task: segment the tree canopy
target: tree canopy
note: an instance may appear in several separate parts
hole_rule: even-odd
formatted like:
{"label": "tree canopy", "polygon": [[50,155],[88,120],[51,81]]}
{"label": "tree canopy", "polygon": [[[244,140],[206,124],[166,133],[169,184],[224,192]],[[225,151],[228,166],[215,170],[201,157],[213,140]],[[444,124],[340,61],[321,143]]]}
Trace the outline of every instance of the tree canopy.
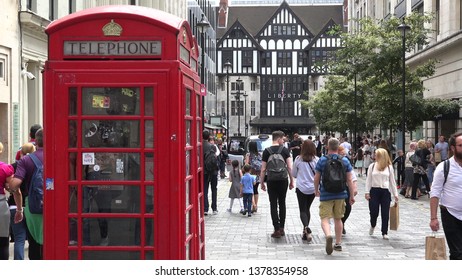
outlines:
{"label": "tree canopy", "polygon": [[[377,22],[370,18],[364,18],[356,21],[359,31],[354,33],[347,33],[340,30],[331,30],[340,36],[344,47],[338,50],[335,56],[329,63],[330,73],[324,87],[315,94],[310,100],[302,101],[303,106],[311,110],[321,131],[337,132],[356,131],[368,131],[375,127],[400,130],[402,122],[403,70],[402,66],[403,46],[403,37],[398,27],[402,23],[401,19],[394,17]],[[459,103],[455,101],[434,98],[424,99],[423,94],[425,90],[422,79],[434,76],[437,60],[429,60],[410,69],[406,64],[405,71],[405,123],[406,131],[412,131],[422,125],[422,121],[434,119],[437,115],[455,112],[459,110]],[[432,15],[413,13],[404,18],[405,23],[411,28],[405,34],[405,51],[409,53],[428,45],[431,30],[426,27],[433,19]]]}

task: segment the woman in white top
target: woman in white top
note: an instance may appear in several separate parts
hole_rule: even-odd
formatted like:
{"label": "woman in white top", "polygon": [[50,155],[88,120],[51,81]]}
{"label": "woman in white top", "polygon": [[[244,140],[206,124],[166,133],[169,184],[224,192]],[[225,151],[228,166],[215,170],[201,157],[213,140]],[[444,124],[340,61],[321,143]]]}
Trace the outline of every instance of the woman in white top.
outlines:
{"label": "woman in white top", "polygon": [[306,240],[311,243],[312,238],[311,234],[312,232],[309,226],[311,216],[310,213],[310,208],[315,196],[315,192],[313,180],[314,179],[316,163],[319,159],[316,155],[316,148],[314,144],[311,140],[304,140],[301,147],[301,152],[299,156],[297,156],[294,162],[292,170],[292,177],[297,178],[296,183],[296,192],[299,206],[300,216],[303,226],[302,240]]}
{"label": "woman in white top", "polygon": [[396,203],[398,200],[398,195],[393,167],[388,151],[382,148],[378,148],[375,152],[375,156],[376,162],[372,164],[368,170],[366,181],[366,185],[365,198],[369,201],[370,219],[371,226],[368,234],[373,235],[380,209],[381,219],[382,223],[381,228],[383,239],[388,240],[388,228],[391,197],[392,195]]}
{"label": "woman in white top", "polygon": [[403,185],[401,192],[406,198],[410,198],[412,189],[414,174],[414,168],[411,161],[410,162],[410,158],[415,152],[416,146],[416,142],[411,142],[409,146],[409,150],[406,154],[405,161],[405,168],[404,181]]}

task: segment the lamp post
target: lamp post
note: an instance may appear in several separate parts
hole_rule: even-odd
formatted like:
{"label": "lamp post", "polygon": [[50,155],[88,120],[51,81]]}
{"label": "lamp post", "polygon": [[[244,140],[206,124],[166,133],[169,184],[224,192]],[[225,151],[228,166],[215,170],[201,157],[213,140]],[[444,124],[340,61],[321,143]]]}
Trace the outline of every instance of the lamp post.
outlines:
{"label": "lamp post", "polygon": [[[354,119],[354,138],[353,143],[354,151],[357,152],[357,76],[355,71],[354,80]],[[356,72],[356,69],[355,70]]]}
{"label": "lamp post", "polygon": [[[205,70],[205,34],[207,30],[210,26],[210,24],[207,20],[204,14],[202,14],[201,19],[196,25],[198,30],[201,35],[201,76],[201,83],[204,87],[205,85],[205,77],[206,79]],[[203,94],[202,97],[202,129],[204,129],[205,115],[205,94]]]}
{"label": "lamp post", "polygon": [[236,81],[237,92],[234,93],[237,103],[237,108],[238,126],[238,136],[241,136],[240,129],[240,97],[241,93],[240,90],[242,83],[242,79],[241,81],[240,76]]}
{"label": "lamp post", "polygon": [[400,31],[402,36],[402,122],[401,126],[402,134],[402,148],[404,155],[405,153],[405,122],[406,118],[405,107],[405,81],[406,75],[405,64],[405,60],[406,44],[405,46],[406,38],[406,32],[410,30],[410,26],[406,25],[403,17],[403,22],[397,27]]}
{"label": "lamp post", "polygon": [[245,137],[249,136],[248,135],[248,131],[247,116],[247,101],[246,103],[248,95],[245,91],[243,95],[244,97],[244,119],[245,133]]}
{"label": "lamp post", "polygon": [[226,125],[226,133],[227,139],[225,140],[229,141],[229,74],[232,69],[232,65],[229,60],[230,59],[227,59],[224,65],[224,69],[226,72],[226,84],[227,88],[226,97],[227,102]]}

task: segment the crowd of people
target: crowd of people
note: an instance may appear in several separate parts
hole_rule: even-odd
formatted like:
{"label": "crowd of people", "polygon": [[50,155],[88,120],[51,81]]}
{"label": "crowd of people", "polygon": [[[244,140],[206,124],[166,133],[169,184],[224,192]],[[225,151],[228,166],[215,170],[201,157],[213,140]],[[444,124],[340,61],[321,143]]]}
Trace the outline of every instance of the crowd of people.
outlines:
{"label": "crowd of people", "polygon": [[[231,184],[229,193],[230,205],[227,212],[232,212],[233,200],[240,199],[240,213],[250,216],[257,210],[259,185],[262,191],[267,191],[270,204],[270,213],[274,230],[270,237],[279,238],[285,235],[286,206],[285,202],[288,189],[295,189],[297,197],[301,222],[303,226],[301,233],[301,239],[311,243],[313,230],[310,226],[311,214],[310,208],[317,196],[320,200],[319,211],[321,226],[326,242],[326,253],[330,255],[334,251],[342,251],[342,235],[346,234],[344,225],[352,209],[357,191],[357,177],[365,176],[365,198],[369,203],[370,221],[369,234],[373,236],[379,215],[381,219],[380,231],[384,240],[389,240],[390,205],[399,201],[399,194],[407,198],[418,200],[419,196],[432,194],[432,217],[436,217],[437,200],[442,196],[440,184],[435,192],[432,185],[435,172],[441,178],[441,163],[448,159],[450,150],[462,149],[462,142],[458,147],[455,141],[452,145],[447,143],[444,136],[440,136],[437,144],[433,145],[432,140],[412,140],[406,153],[397,149],[391,138],[384,139],[379,135],[372,138],[368,135],[360,136],[352,146],[346,137],[338,139],[333,136],[303,140],[296,132],[291,142],[281,130],[272,133],[272,145],[260,154],[254,146],[250,147],[242,167],[237,160],[232,162],[233,167],[229,175]],[[440,205],[442,212],[442,218],[460,231],[460,206],[451,199],[446,198],[444,207]],[[330,165],[336,160],[341,161],[344,169],[343,188],[340,192],[331,192],[329,186],[334,181]],[[452,258],[460,258],[461,238],[451,233],[450,241],[454,243],[449,245]],[[435,230],[439,228],[436,218],[431,219],[431,228]],[[285,170],[285,174],[281,175],[276,170],[279,163]],[[332,218],[334,226],[333,233],[330,227]],[[454,172],[461,168],[451,166]],[[451,184],[454,188],[455,182],[451,179]],[[458,211],[456,216],[451,210]]]}

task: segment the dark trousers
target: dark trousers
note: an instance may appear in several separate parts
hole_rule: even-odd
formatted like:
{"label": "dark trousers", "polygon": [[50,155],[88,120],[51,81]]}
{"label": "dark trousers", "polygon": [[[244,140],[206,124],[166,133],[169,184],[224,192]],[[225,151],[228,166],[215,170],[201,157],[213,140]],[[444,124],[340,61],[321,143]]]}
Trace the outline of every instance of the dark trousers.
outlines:
{"label": "dark trousers", "polygon": [[345,212],[343,218],[341,219],[343,224],[345,224],[345,223],[348,218],[351,212],[352,208],[352,207],[349,200],[351,199],[348,196],[345,200]]}
{"label": "dark trousers", "polygon": [[400,186],[402,186],[404,182],[404,177],[405,175],[404,170],[398,170],[397,173],[397,184]]}
{"label": "dark trousers", "polygon": [[212,206],[211,204],[212,211],[217,211],[217,185],[218,181],[217,174],[210,174],[204,173],[204,212],[208,212],[209,208],[208,192],[209,184],[210,182],[210,185],[212,193]]}
{"label": "dark trousers", "polygon": [[375,227],[377,223],[377,219],[379,214],[379,207],[380,209],[381,219],[382,223],[381,228],[382,236],[388,233],[389,214],[391,198],[391,195],[388,189],[376,188],[372,187],[370,190],[369,211],[370,211],[370,221],[371,227]]}
{"label": "dark trousers", "polygon": [[450,260],[462,260],[462,221],[458,219],[451,215],[445,207],[440,207],[441,213],[442,224],[444,232],[449,249],[450,257],[449,255]]}
{"label": "dark trousers", "polygon": [[251,215],[252,207],[252,200],[253,194],[251,193],[243,193],[243,200],[244,208],[247,212],[250,216]]}
{"label": "dark trousers", "polygon": [[309,194],[309,195],[302,193],[297,187],[296,192],[299,207],[300,217],[302,223],[304,227],[304,228],[308,227],[308,232],[311,232],[311,229],[309,228],[310,218],[311,220],[310,208],[313,201],[315,197],[315,194]]}
{"label": "dark trousers", "polygon": [[[267,181],[267,188],[270,204],[272,222],[275,230],[282,228],[284,228],[285,224],[286,214],[286,196],[288,188],[288,180],[281,181]],[[277,210],[279,205],[279,211]]]}
{"label": "dark trousers", "polygon": [[8,260],[9,258],[9,237],[0,237],[0,260]]}
{"label": "dark trousers", "polygon": [[43,258],[43,245],[37,243],[31,234],[28,228],[27,231],[27,238],[29,246],[28,249],[28,256],[30,260],[42,260]]}
{"label": "dark trousers", "polygon": [[415,199],[416,197],[417,199],[417,190],[420,180],[421,177],[425,185],[427,192],[431,191],[430,190],[429,181],[427,175],[425,174],[414,173],[414,178],[413,182],[411,198]]}

